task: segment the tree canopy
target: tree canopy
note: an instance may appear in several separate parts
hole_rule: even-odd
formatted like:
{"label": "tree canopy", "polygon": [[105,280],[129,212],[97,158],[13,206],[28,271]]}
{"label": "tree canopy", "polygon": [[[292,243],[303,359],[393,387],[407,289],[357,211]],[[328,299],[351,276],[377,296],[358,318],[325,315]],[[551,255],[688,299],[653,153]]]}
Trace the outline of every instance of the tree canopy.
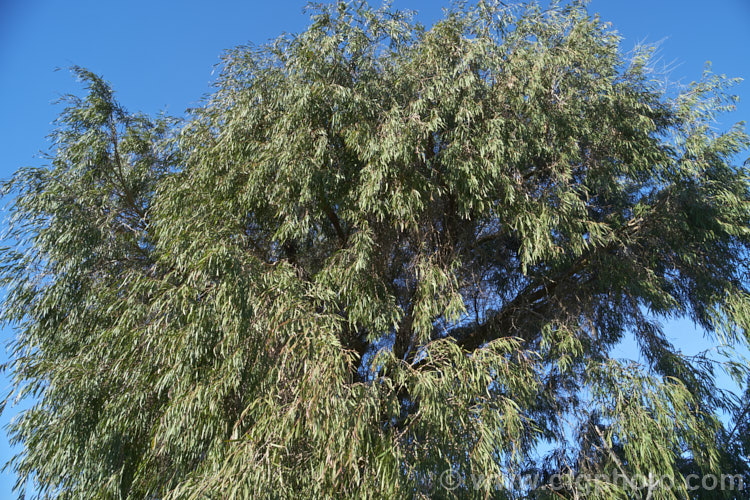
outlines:
{"label": "tree canopy", "polygon": [[[9,203],[8,235],[1,255],[2,319],[16,329],[11,363],[15,396],[34,402],[9,429],[22,450],[9,466],[41,496],[65,498],[717,498],[741,493],[690,487],[689,475],[748,474],[748,395],[733,397],[714,382],[718,363],[709,356],[686,356],[660,326],[675,317],[691,319],[726,354],[724,367],[742,383],[749,368],[736,351],[750,340],[748,249],[750,242],[750,176],[738,158],[750,145],[742,124],[720,131],[715,117],[732,108],[731,80],[708,72],[690,87],[665,86],[650,70],[650,49],[623,53],[617,33],[578,2],[547,7],[486,2],[453,6],[433,27],[422,27],[410,14],[357,2],[312,6],[308,30],[260,46],[242,46],[226,52],[213,93],[183,119],[132,114],[117,102],[108,82],[85,69],[73,68],[88,92],[66,100],[46,167],[21,169],[2,186]],[[636,340],[643,363],[616,358],[612,350],[628,336]],[[636,481],[651,474],[673,480],[655,487]]]}

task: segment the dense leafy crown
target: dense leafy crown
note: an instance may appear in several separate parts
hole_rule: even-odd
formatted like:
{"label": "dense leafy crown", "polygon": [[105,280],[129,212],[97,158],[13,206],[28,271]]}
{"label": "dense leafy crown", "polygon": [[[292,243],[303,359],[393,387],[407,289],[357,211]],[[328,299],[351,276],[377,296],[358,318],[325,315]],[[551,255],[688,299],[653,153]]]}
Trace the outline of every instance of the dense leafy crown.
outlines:
{"label": "dense leafy crown", "polygon": [[[411,15],[356,3],[314,7],[310,28],[261,47],[241,47],[226,53],[215,92],[183,122],[127,113],[102,78],[76,67],[89,92],[84,99],[72,98],[60,117],[48,168],[22,168],[3,186],[10,199],[9,247],[2,252],[3,319],[17,328],[11,367],[18,395],[35,401],[10,430],[23,449],[11,467],[40,494],[65,498],[444,498],[684,498],[688,493],[681,479],[692,473],[747,473],[747,409],[715,386],[710,358],[686,356],[666,338],[658,321],[688,317],[728,351],[728,365],[739,379],[745,376],[733,347],[746,345],[750,326],[747,248],[750,243],[750,178],[736,159],[750,144],[741,124],[718,133],[715,114],[733,107],[727,80],[709,74],[684,90],[663,86],[649,72],[648,50],[624,56],[616,34],[578,3],[547,8],[486,3],[456,6],[429,30],[412,21]],[[650,473],[675,478],[674,487],[638,489],[622,479]],[[611,350],[629,334],[638,342],[642,364],[614,359]],[[548,482],[556,474],[598,474],[597,480]],[[541,481],[507,481],[533,472]]]}

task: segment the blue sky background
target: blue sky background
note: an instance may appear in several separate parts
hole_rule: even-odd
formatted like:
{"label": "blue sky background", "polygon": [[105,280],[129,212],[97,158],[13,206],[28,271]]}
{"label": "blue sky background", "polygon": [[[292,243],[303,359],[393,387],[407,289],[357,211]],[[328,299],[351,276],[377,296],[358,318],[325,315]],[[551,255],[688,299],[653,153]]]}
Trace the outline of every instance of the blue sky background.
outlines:
{"label": "blue sky background", "polygon": [[[223,50],[248,42],[263,43],[283,32],[302,31],[309,19],[302,11],[306,2],[293,0],[259,1],[131,0],[127,1],[91,0],[0,0],[0,178],[7,178],[19,166],[44,164],[37,154],[48,147],[46,138],[61,107],[51,104],[63,94],[80,92],[80,88],[68,72],[54,69],[79,64],[105,77],[113,85],[119,100],[127,109],[152,114],[164,110],[179,117],[187,107],[195,106],[210,89],[214,66]],[[750,117],[750,0],[591,0],[589,12],[597,12],[625,37],[621,47],[627,51],[641,42],[661,42],[658,61],[670,82],[688,83],[700,77],[706,61],[713,61],[713,72],[748,79],[735,88],[741,100],[736,112],[725,117],[718,128]],[[690,352],[708,347],[688,321],[665,325],[675,344]],[[427,26],[440,17],[445,1],[396,0],[393,7],[418,11],[418,19]],[[7,472],[0,476],[0,498],[10,498],[14,478]],[[0,464],[13,456],[4,432],[0,432]],[[19,411],[18,407],[7,410],[0,419],[3,426]],[[0,375],[0,389],[4,395],[9,387],[7,375]],[[1,332],[3,341],[8,342],[14,333],[8,329]],[[1,362],[8,356],[0,351]]]}

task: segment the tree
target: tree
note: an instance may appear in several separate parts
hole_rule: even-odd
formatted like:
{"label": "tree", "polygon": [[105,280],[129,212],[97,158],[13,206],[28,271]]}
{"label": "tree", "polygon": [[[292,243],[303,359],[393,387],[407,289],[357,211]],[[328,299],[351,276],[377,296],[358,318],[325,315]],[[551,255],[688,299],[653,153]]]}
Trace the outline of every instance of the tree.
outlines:
{"label": "tree", "polygon": [[[11,462],[21,488],[31,479],[40,494],[64,498],[670,498],[743,493],[686,490],[688,474],[748,474],[746,401],[732,399],[714,383],[717,362],[706,356],[688,357],[667,340],[659,321],[688,317],[727,351],[727,365],[740,381],[748,374],[735,351],[750,339],[750,298],[747,279],[750,232],[750,177],[736,159],[750,144],[741,124],[717,133],[714,116],[732,108],[731,80],[709,74],[685,89],[664,88],[649,71],[649,49],[627,56],[618,49],[619,37],[580,3],[548,7],[483,2],[456,6],[429,30],[402,12],[350,3],[314,7],[310,28],[261,47],[240,47],[226,53],[214,93],[184,120],[131,114],[119,105],[105,80],[79,67],[73,70],[87,86],[86,98],[73,98],[60,116],[49,167],[20,169],[3,187],[10,199],[9,246],[2,252],[3,320],[17,328],[11,368],[17,396],[36,402],[10,429],[23,451]],[[634,336],[647,363],[619,361],[610,353],[627,336]],[[644,484],[649,472],[674,484]],[[734,412],[736,419],[725,424],[723,411]]]}

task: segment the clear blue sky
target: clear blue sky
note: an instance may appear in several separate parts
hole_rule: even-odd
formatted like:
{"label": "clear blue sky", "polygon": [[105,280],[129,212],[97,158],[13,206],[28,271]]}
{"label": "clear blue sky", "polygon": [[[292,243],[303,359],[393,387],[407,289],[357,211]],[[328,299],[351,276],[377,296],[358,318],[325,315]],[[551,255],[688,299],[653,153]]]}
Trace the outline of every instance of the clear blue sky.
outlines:
{"label": "clear blue sky", "polygon": [[[0,177],[6,178],[19,166],[43,164],[36,153],[47,148],[46,137],[52,129],[51,123],[61,108],[51,105],[61,94],[80,90],[67,71],[54,72],[55,68],[78,64],[104,76],[113,86],[121,103],[131,110],[153,113],[166,109],[169,114],[180,115],[188,107],[196,105],[209,90],[213,68],[223,50],[246,42],[262,43],[282,33],[303,30],[308,18],[301,12],[306,2],[294,0],[258,1],[131,0],[127,1],[77,0],[0,0]],[[750,0],[591,0],[589,11],[598,12],[624,36],[623,49],[630,49],[640,41],[661,42],[660,61],[670,69],[669,80],[686,83],[699,78],[706,61],[712,61],[714,72],[749,79],[736,89],[742,101],[727,123],[750,119]],[[428,25],[440,16],[442,2],[435,0],[395,0],[393,6],[418,11],[420,20]],[[690,343],[697,337],[689,323],[668,324],[669,333],[689,351],[699,345]],[[9,498],[13,479],[8,473],[0,475],[0,498]],[[0,463],[4,463],[12,455],[4,432],[0,432]],[[0,420],[4,426],[18,409],[10,409]],[[7,377],[0,375],[0,390],[8,387]],[[7,341],[13,333],[5,329],[2,340]]]}

